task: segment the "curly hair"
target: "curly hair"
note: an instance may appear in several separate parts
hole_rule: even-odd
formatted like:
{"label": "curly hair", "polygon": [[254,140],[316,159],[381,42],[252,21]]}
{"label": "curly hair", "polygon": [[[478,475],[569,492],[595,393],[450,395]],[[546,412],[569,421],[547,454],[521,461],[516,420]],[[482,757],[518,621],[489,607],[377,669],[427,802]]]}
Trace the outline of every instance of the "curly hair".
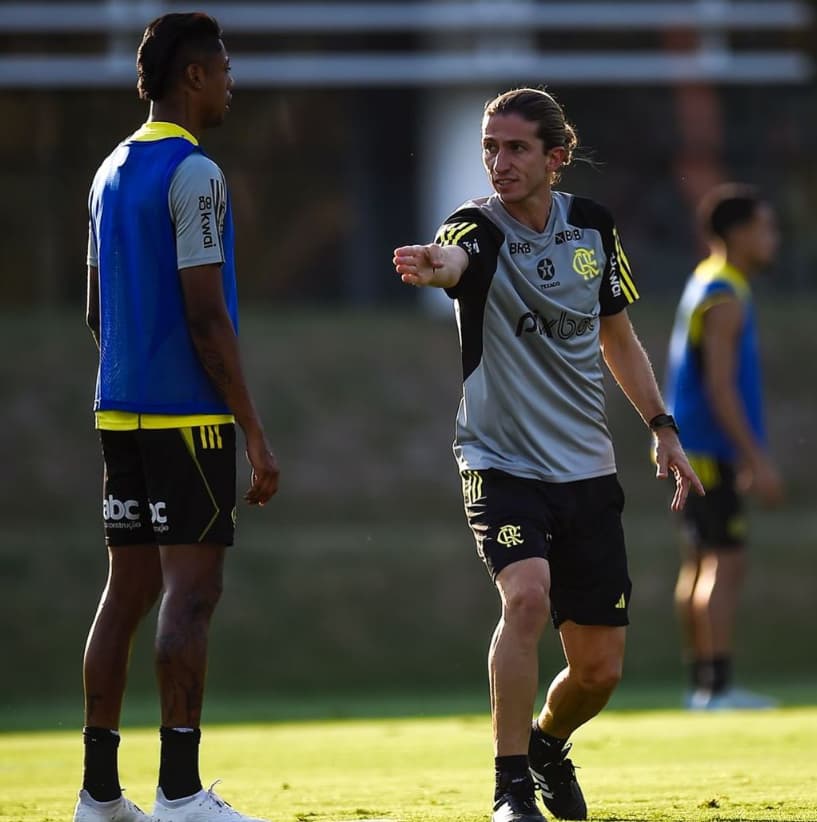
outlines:
{"label": "curly hair", "polygon": [[189,64],[204,54],[217,53],[221,48],[222,31],[217,21],[212,17],[203,13],[168,13],[154,20],[147,26],[137,53],[137,88],[140,100],[160,101],[167,93],[175,80]]}

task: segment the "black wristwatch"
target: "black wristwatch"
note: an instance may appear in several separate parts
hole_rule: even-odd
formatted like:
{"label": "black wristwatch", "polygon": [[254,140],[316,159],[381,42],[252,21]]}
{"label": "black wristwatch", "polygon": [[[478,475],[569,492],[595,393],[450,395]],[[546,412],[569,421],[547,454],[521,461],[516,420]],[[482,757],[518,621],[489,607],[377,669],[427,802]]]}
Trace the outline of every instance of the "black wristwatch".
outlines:
{"label": "black wristwatch", "polygon": [[678,426],[673,416],[665,413],[662,413],[655,416],[649,421],[648,426],[652,431],[656,431],[662,428],[672,428],[676,434],[680,434]]}

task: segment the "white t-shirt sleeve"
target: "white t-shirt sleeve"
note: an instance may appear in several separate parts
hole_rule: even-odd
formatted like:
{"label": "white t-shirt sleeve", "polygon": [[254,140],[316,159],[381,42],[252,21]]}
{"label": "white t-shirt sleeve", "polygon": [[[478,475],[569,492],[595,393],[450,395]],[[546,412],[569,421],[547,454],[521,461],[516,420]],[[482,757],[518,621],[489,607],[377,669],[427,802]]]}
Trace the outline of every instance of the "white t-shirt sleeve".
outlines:
{"label": "white t-shirt sleeve", "polygon": [[210,159],[199,153],[193,153],[180,163],[172,178],[168,195],[168,205],[175,227],[178,269],[183,269],[206,264],[220,264],[224,263],[223,232],[227,201],[226,183],[219,167]]}
{"label": "white t-shirt sleeve", "polygon": [[93,267],[98,267],[98,254],[95,236],[92,226],[89,221],[87,257],[87,265]]}

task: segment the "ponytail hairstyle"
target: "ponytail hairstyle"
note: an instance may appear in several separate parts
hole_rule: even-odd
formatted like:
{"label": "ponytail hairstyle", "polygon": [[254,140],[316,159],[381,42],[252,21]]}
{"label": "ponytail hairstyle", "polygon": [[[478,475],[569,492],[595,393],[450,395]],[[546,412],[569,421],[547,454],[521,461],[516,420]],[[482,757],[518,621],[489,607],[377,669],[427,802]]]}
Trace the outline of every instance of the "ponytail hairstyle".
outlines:
{"label": "ponytail hairstyle", "polygon": [[[553,96],[541,89],[529,88],[520,88],[511,90],[497,96],[485,105],[484,114],[486,118],[495,115],[517,114],[529,122],[537,123],[537,137],[543,141],[545,153],[555,147],[565,148],[565,158],[561,166],[570,165],[579,143],[577,131],[567,120],[563,109]],[[553,174],[552,183],[557,183],[561,175],[558,171]]]}
{"label": "ponytail hairstyle", "polygon": [[148,101],[161,101],[190,63],[220,51],[222,47],[221,39],[222,31],[217,21],[212,17],[203,13],[168,13],[154,20],[146,28],[137,53],[137,90],[140,99]]}

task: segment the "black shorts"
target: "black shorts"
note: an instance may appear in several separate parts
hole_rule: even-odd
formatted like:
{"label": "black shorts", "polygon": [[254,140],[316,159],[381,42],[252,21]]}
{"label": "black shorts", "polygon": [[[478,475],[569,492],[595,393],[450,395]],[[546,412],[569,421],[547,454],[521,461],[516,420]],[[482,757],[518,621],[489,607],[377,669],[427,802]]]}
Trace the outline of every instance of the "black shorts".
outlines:
{"label": "black shorts", "polygon": [[551,574],[550,598],[553,623],[557,627],[567,619],[583,625],[621,626],[629,624],[628,612],[631,590],[621,518],[625,497],[615,474],[566,483],[552,483],[513,476],[495,469],[462,471],[462,480],[466,515],[477,544],[477,550],[493,579],[507,566],[522,559],[541,557],[549,561]]}
{"label": "black shorts", "polygon": [[690,543],[698,550],[733,550],[742,548],[745,544],[746,534],[746,523],[742,500],[737,490],[735,466],[730,463],[704,457],[691,457],[689,461],[704,485],[706,494],[703,498],[691,493],[681,515],[685,532]]}
{"label": "black shorts", "polygon": [[202,543],[228,545],[233,543],[235,522],[236,442],[235,425],[222,423],[184,428],[121,430],[100,430],[104,466],[103,513],[106,543],[111,546],[151,543],[167,545]]}

